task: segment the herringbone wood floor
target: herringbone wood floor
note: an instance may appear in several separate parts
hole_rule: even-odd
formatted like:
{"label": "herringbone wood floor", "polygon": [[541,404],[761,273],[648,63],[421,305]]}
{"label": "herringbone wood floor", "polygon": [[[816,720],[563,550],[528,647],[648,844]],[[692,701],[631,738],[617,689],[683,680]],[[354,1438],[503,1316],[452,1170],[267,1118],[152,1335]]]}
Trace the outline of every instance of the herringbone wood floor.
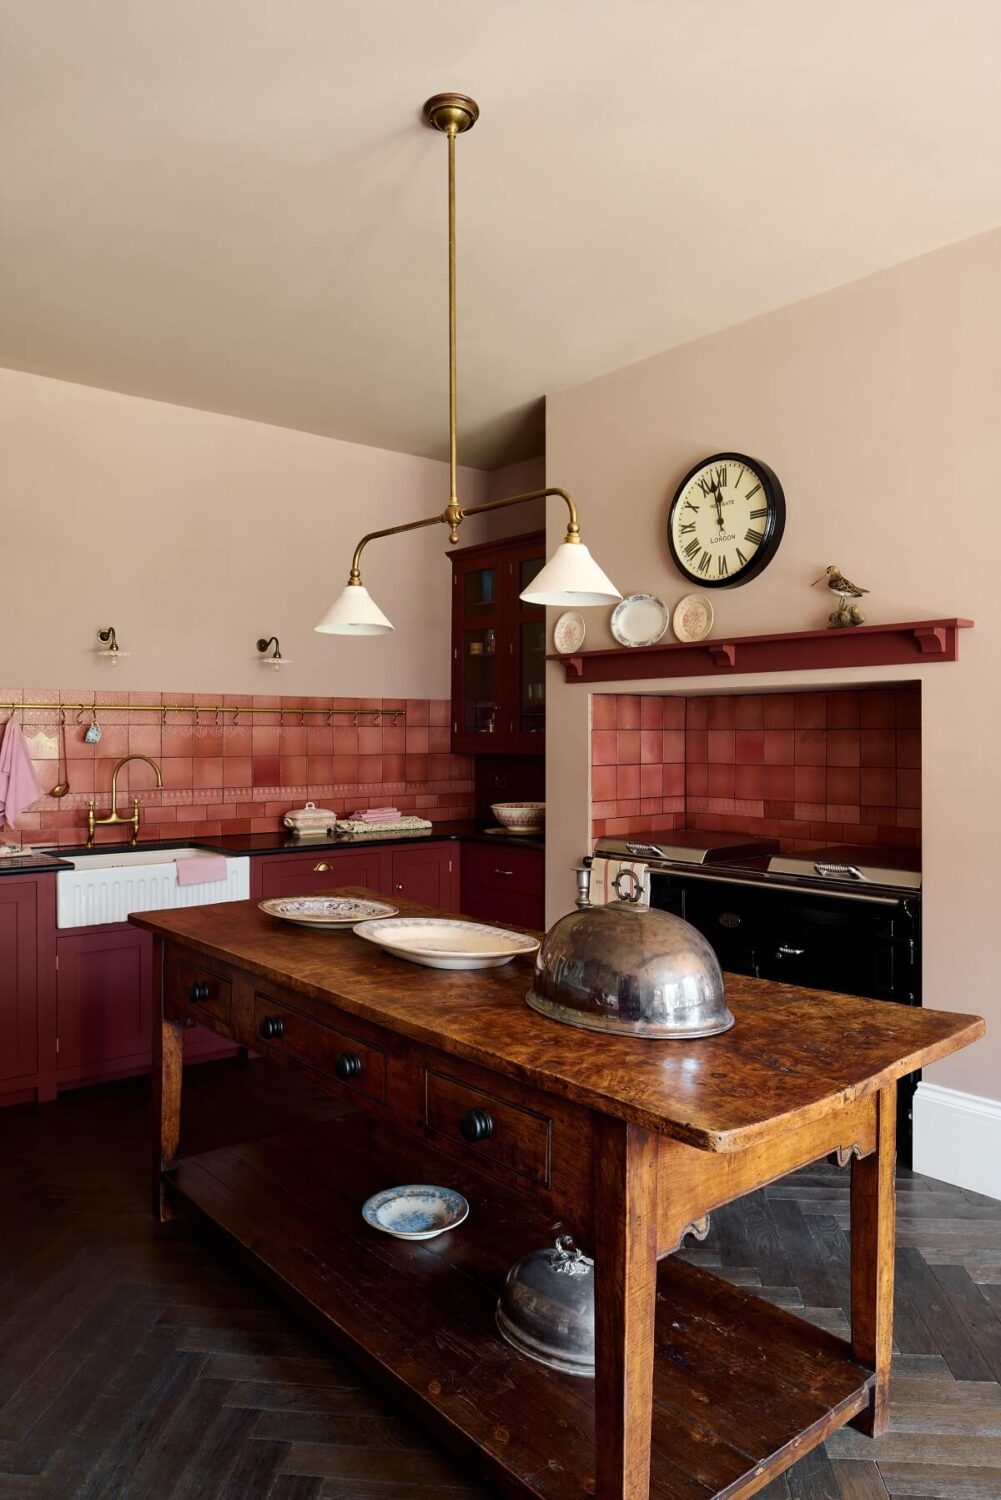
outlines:
{"label": "herringbone wood floor", "polygon": [[[0,1111],[0,1500],[488,1500],[488,1492],[218,1249],[179,1223],[155,1230],[147,1214],[147,1083],[138,1081],[67,1094],[56,1105]],[[1001,1204],[901,1171],[895,1375],[891,1430],[876,1443],[844,1430],[764,1492],[772,1500],[1001,1500]],[[716,1215],[710,1238],[689,1256],[834,1331],[847,1330],[847,1174],[820,1165]],[[191,1070],[186,1093],[185,1150],[198,1150],[313,1117],[331,1105],[267,1064],[222,1063]]]}

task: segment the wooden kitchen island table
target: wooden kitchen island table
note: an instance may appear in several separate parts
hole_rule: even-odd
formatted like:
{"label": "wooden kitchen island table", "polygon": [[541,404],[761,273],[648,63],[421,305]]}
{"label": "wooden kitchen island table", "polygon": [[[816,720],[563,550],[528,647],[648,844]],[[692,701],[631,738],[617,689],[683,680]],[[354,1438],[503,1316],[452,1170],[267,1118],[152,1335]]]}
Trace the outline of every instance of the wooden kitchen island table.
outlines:
{"label": "wooden kitchen island table", "polygon": [[[726,1034],[698,1041],[653,1041],[590,1033],[553,1022],[526,1008],[529,962],[474,973],[426,969],[383,954],[352,934],[294,928],[240,902],[131,917],[155,935],[155,1213],[165,1218],[183,1203],[508,1496],[555,1500],[700,1500],[751,1495],[846,1421],[875,1434],[885,1425],[892,1334],[895,1081],[977,1039],[985,1030],[980,1019],[727,976],[727,998],[737,1024]],[[832,1152],[851,1165],[851,1342],[845,1342],[670,1255],[720,1205]],[[183,1027],[195,1021],[302,1073],[357,1108],[327,1123],[186,1158],[179,1155]],[[595,1257],[597,1367],[594,1381],[556,1372],[519,1355],[497,1335],[493,1313],[506,1270],[520,1256],[550,1244],[559,1226]],[[409,1180],[457,1187],[471,1203],[463,1226],[429,1242],[401,1242],[367,1228],[359,1210],[372,1191]]]}

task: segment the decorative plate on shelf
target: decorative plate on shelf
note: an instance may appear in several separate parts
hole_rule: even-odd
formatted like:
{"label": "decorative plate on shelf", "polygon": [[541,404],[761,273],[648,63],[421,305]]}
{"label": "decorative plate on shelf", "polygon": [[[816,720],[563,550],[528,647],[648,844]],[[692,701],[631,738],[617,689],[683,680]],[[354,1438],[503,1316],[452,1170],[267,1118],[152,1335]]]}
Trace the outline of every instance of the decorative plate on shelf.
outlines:
{"label": "decorative plate on shelf", "polygon": [[303,896],[288,898],[272,898],[259,902],[259,909],[268,915],[309,927],[328,929],[348,930],[367,920],[394,917],[399,910],[390,904],[342,897]]}
{"label": "decorative plate on shelf", "polygon": [[362,922],[354,929],[357,935],[382,948],[385,952],[418,964],[439,969],[477,969],[501,966],[518,956],[535,954],[539,947],[538,940],[517,932],[482,924],[446,918],[398,918]]}
{"label": "decorative plate on shelf", "polygon": [[610,625],[612,635],[619,644],[628,647],[652,646],[662,639],[668,628],[670,618],[666,605],[659,597],[646,593],[637,593],[624,598],[612,611]]}
{"label": "decorative plate on shelf", "polygon": [[427,1240],[458,1226],[468,1217],[469,1203],[459,1192],[442,1187],[423,1184],[413,1184],[383,1190],[369,1198],[362,1207],[362,1216],[369,1225],[394,1237],[409,1240]]}
{"label": "decorative plate on shelf", "polygon": [[561,614],[554,625],[553,641],[556,651],[562,654],[571,654],[579,650],[585,638],[585,620],[578,610],[568,610]]}
{"label": "decorative plate on shelf", "polygon": [[695,643],[709,637],[714,621],[714,609],[708,598],[699,594],[691,594],[683,598],[675,609],[672,622],[675,636],[681,643]]}

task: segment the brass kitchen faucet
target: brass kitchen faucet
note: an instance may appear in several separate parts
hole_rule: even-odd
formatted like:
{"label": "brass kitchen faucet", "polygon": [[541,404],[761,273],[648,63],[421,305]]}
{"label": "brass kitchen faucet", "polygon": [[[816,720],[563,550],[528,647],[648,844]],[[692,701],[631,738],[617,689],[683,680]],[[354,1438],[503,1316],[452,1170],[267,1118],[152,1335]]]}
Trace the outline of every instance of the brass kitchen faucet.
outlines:
{"label": "brass kitchen faucet", "polygon": [[163,780],[159,765],[148,756],[137,754],[124,757],[116,763],[113,770],[111,784],[111,811],[109,815],[99,818],[95,816],[95,800],[88,801],[87,824],[88,828],[87,847],[93,847],[96,827],[100,826],[120,824],[131,824],[133,830],[131,842],[134,846],[138,841],[141,819],[141,813],[138,798],[132,797],[132,814],[125,816],[119,815],[117,808],[117,777],[122,768],[131,761],[144,761],[155,771],[157,787],[162,788]]}

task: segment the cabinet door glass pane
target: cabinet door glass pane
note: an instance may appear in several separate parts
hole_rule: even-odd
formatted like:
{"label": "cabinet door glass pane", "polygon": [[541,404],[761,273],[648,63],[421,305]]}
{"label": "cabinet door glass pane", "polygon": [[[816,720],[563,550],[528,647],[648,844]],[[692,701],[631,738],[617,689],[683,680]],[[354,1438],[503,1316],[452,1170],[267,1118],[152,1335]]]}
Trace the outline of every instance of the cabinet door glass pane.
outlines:
{"label": "cabinet door glass pane", "polygon": [[464,614],[466,618],[492,614],[495,608],[497,577],[493,566],[468,572],[463,575],[463,596]]}
{"label": "cabinet door glass pane", "polygon": [[464,731],[491,734],[498,731],[498,691],[496,635],[492,627],[480,630],[464,631],[462,637],[462,692],[461,723]]}
{"label": "cabinet door glass pane", "polygon": [[533,581],[542,569],[544,562],[544,558],[540,557],[524,560],[519,564],[519,595]]}
{"label": "cabinet door glass pane", "polygon": [[526,733],[543,733],[545,726],[545,621],[534,621],[520,626],[520,730]]}

